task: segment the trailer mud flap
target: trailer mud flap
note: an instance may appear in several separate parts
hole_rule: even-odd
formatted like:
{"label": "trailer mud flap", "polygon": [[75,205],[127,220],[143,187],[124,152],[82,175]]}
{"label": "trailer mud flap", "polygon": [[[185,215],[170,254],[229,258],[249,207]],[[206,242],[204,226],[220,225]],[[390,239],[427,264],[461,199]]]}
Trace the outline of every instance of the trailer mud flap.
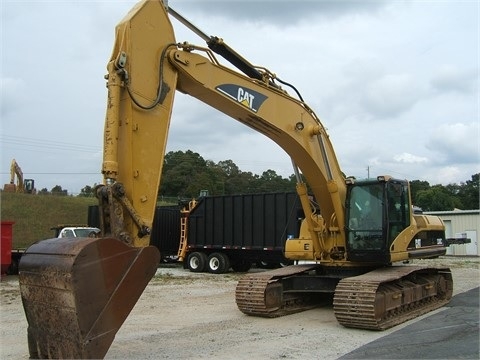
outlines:
{"label": "trailer mud flap", "polygon": [[31,358],[104,358],[117,332],[134,306],[146,286],[155,273],[159,262],[159,252],[155,247],[135,248],[113,238],[90,238],[62,239],[57,238],[37,242],[27,249],[20,262],[19,269],[19,281],[22,300],[28,324],[28,343]]}

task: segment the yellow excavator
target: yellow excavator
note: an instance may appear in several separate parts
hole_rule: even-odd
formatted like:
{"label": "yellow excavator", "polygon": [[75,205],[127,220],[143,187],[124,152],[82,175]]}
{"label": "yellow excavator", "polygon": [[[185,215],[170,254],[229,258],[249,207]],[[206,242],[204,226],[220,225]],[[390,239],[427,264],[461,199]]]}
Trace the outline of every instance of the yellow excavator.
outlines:
{"label": "yellow excavator", "polygon": [[[35,194],[36,192],[34,185],[34,179],[23,179],[23,173],[19,165],[15,159],[12,159],[10,169],[10,184],[4,184],[4,188],[3,191],[8,192]],[[15,181],[15,176],[17,180]]]}
{"label": "yellow excavator", "polygon": [[[19,279],[22,299],[28,325],[29,352],[32,358],[103,358],[112,341],[159,265],[158,249],[148,246],[167,140],[175,90],[192,96],[272,139],[290,156],[297,179],[297,190],[305,216],[298,237],[286,239],[285,257],[304,263],[272,271],[245,275],[238,283],[235,296],[238,307],[245,314],[273,317],[307,309],[333,296],[334,312],[339,322],[345,326],[372,329],[384,329],[444,305],[451,298],[453,283],[449,268],[419,267],[401,263],[414,258],[430,258],[445,254],[443,222],[438,218],[413,213],[408,181],[385,176],[363,181],[344,177],[324,126],[296,89],[265,68],[254,66],[217,37],[207,36],[182,16],[160,1],[145,0],[138,3],[116,27],[116,38],[106,77],[108,94],[104,135],[103,184],[96,188],[101,214],[101,234],[98,238],[52,239],[37,242],[27,250],[20,263]],[[207,41],[206,48],[176,41],[169,14]],[[215,54],[220,55],[239,70],[221,64]],[[293,97],[283,87],[293,89]]]}

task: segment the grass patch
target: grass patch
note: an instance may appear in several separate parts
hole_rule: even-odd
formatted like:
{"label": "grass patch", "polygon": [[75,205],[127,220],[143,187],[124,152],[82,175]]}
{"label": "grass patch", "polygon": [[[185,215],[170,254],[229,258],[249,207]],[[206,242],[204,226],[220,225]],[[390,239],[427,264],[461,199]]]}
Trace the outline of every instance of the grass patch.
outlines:
{"label": "grass patch", "polygon": [[88,212],[88,206],[97,204],[96,198],[44,195],[38,195],[9,193],[1,192],[0,199],[1,203],[0,210],[0,216],[2,221],[14,221],[13,230],[13,248],[24,248],[39,240],[50,238],[54,237],[54,231],[50,230],[52,226],[69,223],[74,224],[87,224]]}
{"label": "grass patch", "polygon": [[[0,217],[2,221],[14,221],[13,230],[13,248],[25,248],[37,241],[54,237],[55,234],[51,227],[61,224],[87,224],[88,220],[88,206],[98,204],[98,200],[93,197],[82,197],[26,194],[10,193],[1,191],[0,194]],[[168,203],[160,203],[157,205],[172,205]]]}

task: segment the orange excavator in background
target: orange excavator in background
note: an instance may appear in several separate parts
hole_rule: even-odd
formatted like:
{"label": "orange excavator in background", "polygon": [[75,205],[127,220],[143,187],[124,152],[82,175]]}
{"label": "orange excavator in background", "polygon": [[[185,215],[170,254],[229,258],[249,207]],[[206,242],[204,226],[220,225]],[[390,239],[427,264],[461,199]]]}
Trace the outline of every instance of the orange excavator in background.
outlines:
{"label": "orange excavator in background", "polygon": [[[35,192],[34,183],[34,179],[24,179],[22,170],[14,158],[11,163],[10,170],[10,184],[4,184],[4,190],[2,191],[9,192],[23,193],[34,194]],[[15,183],[15,176],[17,180]]]}
{"label": "orange excavator in background", "polygon": [[[304,215],[299,235],[286,240],[285,257],[310,262],[271,271],[247,275],[238,282],[235,295],[238,308],[246,314],[273,317],[307,309],[325,297],[333,296],[334,312],[339,322],[346,326],[371,329],[384,329],[444,305],[452,296],[453,282],[449,268],[419,267],[401,264],[411,259],[437,257],[445,253],[444,227],[440,218],[413,213],[408,182],[388,176],[362,181],[344,177],[324,126],[296,89],[265,68],[252,65],[219,38],[206,35],[161,1],[144,0],[138,3],[116,27],[116,38],[106,77],[108,94],[104,135],[103,184],[96,188],[100,211],[101,234],[100,238],[51,239],[38,242],[27,250],[20,263],[19,279],[22,299],[28,324],[29,353],[32,358],[103,358],[116,334],[159,265],[159,250],[149,245],[151,229],[166,146],[175,90],[188,94],[263,134],[282,147],[291,158]],[[176,41],[169,13],[205,40],[208,48]],[[214,54],[219,54],[244,74],[222,65]],[[282,86],[291,88],[297,96],[291,96]]]}

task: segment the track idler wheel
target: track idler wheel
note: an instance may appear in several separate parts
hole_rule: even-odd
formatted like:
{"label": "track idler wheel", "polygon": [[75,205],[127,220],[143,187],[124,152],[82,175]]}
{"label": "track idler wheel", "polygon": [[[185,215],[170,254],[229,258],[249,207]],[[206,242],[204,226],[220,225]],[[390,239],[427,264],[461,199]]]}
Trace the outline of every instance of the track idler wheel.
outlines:
{"label": "track idler wheel", "polygon": [[19,281],[22,300],[28,324],[28,344],[31,358],[104,358],[117,332],[125,320],[155,272],[159,263],[159,252],[155,247],[135,248],[113,238],[55,238],[34,243],[22,256],[19,267]]}

